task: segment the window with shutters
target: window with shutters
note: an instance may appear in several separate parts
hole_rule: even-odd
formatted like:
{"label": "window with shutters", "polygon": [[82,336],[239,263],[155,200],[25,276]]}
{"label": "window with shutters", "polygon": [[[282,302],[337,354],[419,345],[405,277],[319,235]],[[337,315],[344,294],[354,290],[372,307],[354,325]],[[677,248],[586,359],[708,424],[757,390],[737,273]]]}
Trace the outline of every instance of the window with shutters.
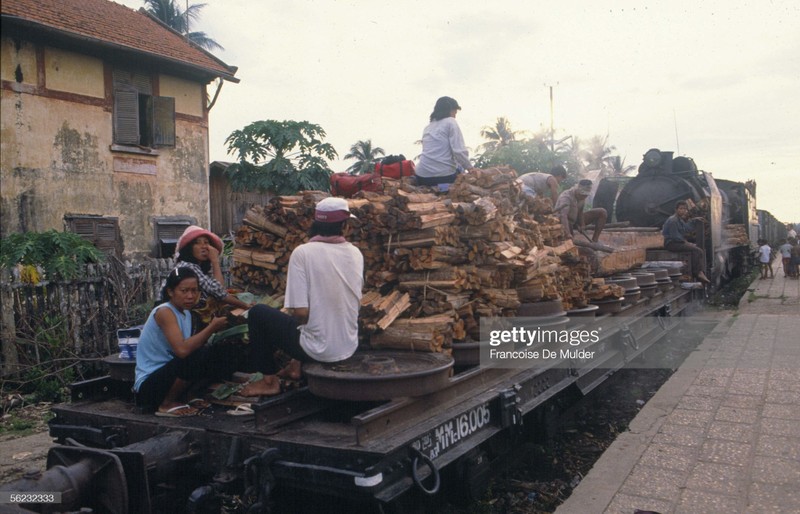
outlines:
{"label": "window with shutters", "polygon": [[168,258],[173,256],[175,251],[178,240],[188,226],[192,224],[190,221],[160,220],[155,220],[156,252],[156,257],[161,258]]}
{"label": "window with shutters", "polygon": [[114,143],[120,145],[151,147],[175,146],[175,98],[154,96],[151,75],[115,69],[113,73],[113,135]]}
{"label": "window with shutters", "polygon": [[66,229],[90,241],[100,250],[114,255],[121,259],[123,251],[123,243],[119,228],[118,218],[89,215],[66,215],[64,218]]}

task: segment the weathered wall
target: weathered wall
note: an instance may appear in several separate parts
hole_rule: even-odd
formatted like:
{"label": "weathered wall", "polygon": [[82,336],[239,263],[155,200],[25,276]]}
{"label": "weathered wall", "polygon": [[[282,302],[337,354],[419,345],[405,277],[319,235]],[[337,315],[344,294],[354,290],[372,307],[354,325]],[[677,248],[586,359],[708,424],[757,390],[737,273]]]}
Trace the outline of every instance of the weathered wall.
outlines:
{"label": "weathered wall", "polygon": [[[64,228],[64,214],[89,214],[118,217],[126,255],[148,254],[154,245],[153,218],[165,216],[190,216],[202,225],[208,225],[208,158],[207,127],[202,117],[204,85],[160,76],[161,96],[176,96],[176,148],[158,148],[158,156],[112,151],[112,110],[103,80],[106,64],[96,59],[47,48],[38,55],[44,55],[45,87],[37,87],[37,53],[32,45],[17,45],[7,38],[2,38],[2,96],[0,100],[0,178],[2,189],[0,200],[0,234]],[[16,82],[21,73],[23,82]]]}

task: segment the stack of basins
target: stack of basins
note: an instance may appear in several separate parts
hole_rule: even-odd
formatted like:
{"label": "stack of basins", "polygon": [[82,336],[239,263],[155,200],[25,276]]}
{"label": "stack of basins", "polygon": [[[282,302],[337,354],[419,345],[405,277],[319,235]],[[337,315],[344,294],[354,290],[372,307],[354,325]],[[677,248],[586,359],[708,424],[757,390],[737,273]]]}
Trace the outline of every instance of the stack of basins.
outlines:
{"label": "stack of basins", "polygon": [[606,279],[606,283],[617,285],[625,289],[623,305],[632,305],[637,303],[641,296],[641,288],[639,287],[637,279],[629,273],[621,273]]}
{"label": "stack of basins", "polygon": [[517,317],[535,318],[535,321],[538,326],[545,327],[549,329],[557,329],[561,328],[568,323],[567,314],[564,310],[562,301],[559,299],[553,300],[529,303],[521,303],[517,311]]}
{"label": "stack of basins", "polygon": [[631,274],[636,279],[641,291],[642,298],[652,298],[658,291],[658,284],[654,273],[642,270],[634,272]]}
{"label": "stack of basins", "polygon": [[663,292],[667,292],[673,288],[672,281],[669,275],[669,270],[665,268],[648,268],[648,271],[654,273],[655,278],[658,289]]}

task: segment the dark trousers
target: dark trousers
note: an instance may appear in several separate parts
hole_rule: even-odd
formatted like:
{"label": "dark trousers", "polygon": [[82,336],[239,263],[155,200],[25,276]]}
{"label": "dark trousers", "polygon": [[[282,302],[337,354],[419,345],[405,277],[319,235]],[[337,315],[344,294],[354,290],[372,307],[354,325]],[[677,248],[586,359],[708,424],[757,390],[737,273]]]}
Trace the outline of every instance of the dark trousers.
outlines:
{"label": "dark trousers", "polygon": [[435,186],[441,184],[450,184],[454,183],[459,173],[455,173],[447,176],[424,177],[417,175],[415,177],[417,185],[422,186]]}
{"label": "dark trousers", "polygon": [[672,252],[691,252],[691,261],[692,275],[696,277],[698,273],[702,272],[705,273],[705,254],[703,249],[693,244],[685,242],[677,242],[673,241],[665,244],[665,249]]}
{"label": "dark trousers", "polygon": [[275,374],[279,369],[274,357],[274,352],[279,349],[293,358],[303,362],[309,362],[314,360],[306,354],[299,343],[300,333],[298,329],[298,324],[295,318],[278,310],[259,303],[250,309],[248,315],[248,320],[250,344],[256,351],[251,356],[264,370],[264,374]]}
{"label": "dark trousers", "polygon": [[221,344],[201,347],[185,358],[181,359],[176,357],[147,377],[141,385],[136,397],[137,404],[144,406],[156,406],[160,405],[177,379],[193,382],[205,379],[211,381],[222,380],[229,377],[233,372],[238,371],[246,360],[246,352],[241,349],[241,345],[229,345]]}

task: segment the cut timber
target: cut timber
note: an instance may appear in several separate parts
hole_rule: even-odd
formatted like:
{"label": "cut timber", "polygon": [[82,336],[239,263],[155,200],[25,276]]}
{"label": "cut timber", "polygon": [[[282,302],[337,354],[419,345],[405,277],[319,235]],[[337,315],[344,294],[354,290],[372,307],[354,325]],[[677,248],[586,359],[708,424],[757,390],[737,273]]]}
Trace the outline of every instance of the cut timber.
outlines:
{"label": "cut timber", "polygon": [[256,228],[269,232],[283,238],[287,235],[288,230],[286,227],[278,225],[269,220],[265,215],[255,208],[251,208],[246,214],[243,220],[244,223]]}
{"label": "cut timber", "polygon": [[276,270],[280,267],[275,263],[279,258],[283,256],[283,252],[266,252],[257,250],[253,250],[245,248],[235,248],[233,251],[233,258],[235,263],[239,263],[246,264],[272,270]]}

